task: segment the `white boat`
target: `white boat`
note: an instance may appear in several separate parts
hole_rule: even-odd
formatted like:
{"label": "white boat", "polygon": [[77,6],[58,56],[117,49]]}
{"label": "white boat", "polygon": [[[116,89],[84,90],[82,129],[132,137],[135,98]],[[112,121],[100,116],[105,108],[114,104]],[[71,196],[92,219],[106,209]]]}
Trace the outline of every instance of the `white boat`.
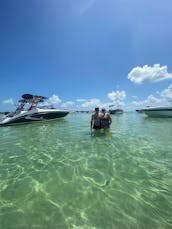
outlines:
{"label": "white boat", "polygon": [[[44,107],[38,107],[38,103],[43,102],[46,97],[42,96],[34,96],[30,94],[25,94],[23,95],[22,96],[22,100],[19,100],[20,104],[19,105],[16,109],[15,112],[8,113],[3,116],[0,121],[0,125],[2,126],[6,125],[17,124],[26,123],[34,121],[39,121],[50,120],[60,118],[65,116],[70,112],[66,110],[60,110],[52,107],[48,107],[42,106]],[[23,108],[26,104],[30,104],[29,105],[28,109]]]}
{"label": "white boat", "polygon": [[123,110],[121,109],[109,109],[109,113],[112,114],[123,114]]}
{"label": "white boat", "polygon": [[109,113],[112,114],[123,114],[124,110],[123,112],[123,109],[119,108],[120,107],[116,108],[112,108],[112,107],[116,107],[116,105],[112,105],[114,104],[110,105],[109,106]]}
{"label": "white boat", "polygon": [[169,118],[167,117],[172,117],[172,107],[149,107],[147,108],[138,110],[142,113],[144,113],[148,116],[153,117],[165,117]]}

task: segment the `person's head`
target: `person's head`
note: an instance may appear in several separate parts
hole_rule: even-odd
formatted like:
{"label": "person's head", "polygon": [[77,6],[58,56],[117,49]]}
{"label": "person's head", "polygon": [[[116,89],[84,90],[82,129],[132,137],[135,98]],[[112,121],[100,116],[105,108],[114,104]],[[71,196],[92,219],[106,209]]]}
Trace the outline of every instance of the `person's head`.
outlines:
{"label": "person's head", "polygon": [[95,110],[96,113],[100,112],[99,111],[99,107],[96,107]]}
{"label": "person's head", "polygon": [[105,107],[104,109],[103,107],[101,111],[103,112],[101,113],[103,113],[107,112],[106,111]]}

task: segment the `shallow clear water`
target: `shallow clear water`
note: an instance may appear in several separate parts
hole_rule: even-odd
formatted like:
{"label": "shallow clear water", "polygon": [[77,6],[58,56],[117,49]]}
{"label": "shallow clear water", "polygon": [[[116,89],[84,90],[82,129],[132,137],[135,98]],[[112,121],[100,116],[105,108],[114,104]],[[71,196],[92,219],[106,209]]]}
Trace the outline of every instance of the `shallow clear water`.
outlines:
{"label": "shallow clear water", "polygon": [[143,114],[131,113],[126,113],[112,116],[113,122],[110,132],[90,134],[90,114],[71,114],[62,119],[56,121],[35,123],[23,125],[4,127],[0,127],[0,228],[7,229],[32,228],[85,229],[123,229],[172,228],[172,119],[146,118]]}

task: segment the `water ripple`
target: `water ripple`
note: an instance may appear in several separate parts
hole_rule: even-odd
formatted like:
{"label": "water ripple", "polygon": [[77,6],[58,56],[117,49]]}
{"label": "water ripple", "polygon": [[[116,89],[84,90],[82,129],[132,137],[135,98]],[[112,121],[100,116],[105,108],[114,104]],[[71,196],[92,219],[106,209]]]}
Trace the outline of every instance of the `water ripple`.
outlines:
{"label": "water ripple", "polygon": [[97,133],[91,136],[90,131],[90,114],[71,114],[64,120],[47,123],[38,123],[9,127],[0,129],[1,136],[0,143],[0,220],[2,228],[29,228],[92,229],[133,229],[160,228],[167,229],[172,227],[172,220],[171,216],[172,208],[172,146],[171,142],[172,130],[172,122],[168,120],[150,120],[136,114],[131,113],[120,116],[113,116],[113,123],[110,131],[105,133]]}

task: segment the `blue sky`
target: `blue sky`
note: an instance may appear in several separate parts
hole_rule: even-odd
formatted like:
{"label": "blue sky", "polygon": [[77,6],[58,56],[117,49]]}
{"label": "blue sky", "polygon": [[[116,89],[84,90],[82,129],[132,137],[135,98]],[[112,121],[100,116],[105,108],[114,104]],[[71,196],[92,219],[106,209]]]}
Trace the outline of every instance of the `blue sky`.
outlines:
{"label": "blue sky", "polygon": [[0,0],[0,77],[1,81],[0,86],[0,111],[9,110],[13,109],[21,95],[25,93],[32,93],[35,95],[43,95],[49,97],[51,102],[60,108],[87,110],[98,106],[108,108],[109,104],[117,105],[127,110],[132,110],[151,105],[157,106],[168,105],[172,102],[172,31],[171,27],[172,15],[172,0],[167,0],[163,1],[157,0],[28,0]]}

